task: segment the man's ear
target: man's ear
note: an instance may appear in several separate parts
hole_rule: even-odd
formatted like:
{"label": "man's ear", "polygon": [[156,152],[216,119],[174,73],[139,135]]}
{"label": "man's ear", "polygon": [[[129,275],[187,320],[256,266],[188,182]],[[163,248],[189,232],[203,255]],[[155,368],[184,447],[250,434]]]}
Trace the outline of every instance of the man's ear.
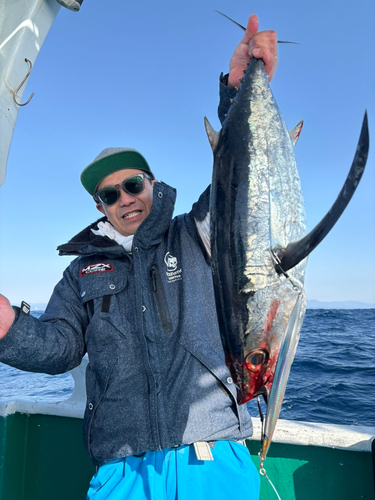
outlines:
{"label": "man's ear", "polygon": [[98,209],[102,214],[106,215],[106,213],[102,205],[100,204],[96,204],[97,211]]}

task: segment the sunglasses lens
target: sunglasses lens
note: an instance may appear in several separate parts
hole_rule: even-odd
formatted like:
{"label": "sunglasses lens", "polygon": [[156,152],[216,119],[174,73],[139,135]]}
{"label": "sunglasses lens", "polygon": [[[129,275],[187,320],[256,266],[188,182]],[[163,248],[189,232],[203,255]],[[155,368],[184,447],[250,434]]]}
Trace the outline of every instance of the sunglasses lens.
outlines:
{"label": "sunglasses lens", "polygon": [[143,191],[144,185],[143,177],[141,176],[135,176],[126,180],[124,184],[124,187],[127,192],[132,195],[136,195],[141,193]]}
{"label": "sunglasses lens", "polygon": [[119,193],[117,189],[113,188],[107,188],[109,189],[104,189],[99,192],[98,196],[101,202],[102,202],[106,205],[111,205],[117,202],[117,201],[119,197]]}
{"label": "sunglasses lens", "polygon": [[[144,181],[142,175],[136,175],[127,179],[121,184],[123,190],[131,195],[138,195],[143,191],[144,187]],[[101,190],[97,192],[96,196],[103,204],[107,205],[111,205],[115,204],[118,200],[120,196],[120,192],[118,188],[120,184],[113,187],[108,187]]]}

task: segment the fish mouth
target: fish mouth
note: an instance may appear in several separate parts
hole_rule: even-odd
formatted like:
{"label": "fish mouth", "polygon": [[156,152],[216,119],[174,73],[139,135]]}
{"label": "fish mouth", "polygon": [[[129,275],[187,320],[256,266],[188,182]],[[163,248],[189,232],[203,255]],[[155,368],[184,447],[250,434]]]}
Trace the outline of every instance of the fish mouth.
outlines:
{"label": "fish mouth", "polygon": [[[269,394],[265,384],[269,383],[270,378],[267,374],[268,362],[270,357],[268,350],[261,348],[257,348],[248,353],[244,362],[237,363],[237,369],[234,370],[229,368],[236,383],[238,389],[237,400],[239,404],[243,404],[255,398],[260,395],[263,395],[266,399]],[[230,363],[227,362],[227,366],[230,367]]]}
{"label": "fish mouth", "polygon": [[[239,388],[241,387],[237,387],[237,402],[241,405],[246,403],[261,396],[263,396],[264,402],[265,400],[266,405],[268,405],[269,397],[269,389],[263,384],[259,389],[252,393],[247,392],[247,393]],[[259,402],[258,400],[258,404],[259,406]]]}
{"label": "fish mouth", "polygon": [[265,402],[267,406],[268,405],[269,397],[270,392],[266,384],[270,381],[267,379],[262,387],[260,387],[258,391],[254,394],[254,398],[256,398],[262,395]]}

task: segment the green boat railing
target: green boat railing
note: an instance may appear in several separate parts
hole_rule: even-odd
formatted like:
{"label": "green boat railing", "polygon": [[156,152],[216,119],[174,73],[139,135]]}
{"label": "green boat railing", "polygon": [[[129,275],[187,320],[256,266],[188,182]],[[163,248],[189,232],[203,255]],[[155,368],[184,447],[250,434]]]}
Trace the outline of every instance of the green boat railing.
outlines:
{"label": "green boat railing", "polygon": [[[85,392],[83,375],[85,368],[85,364],[72,372],[75,379],[75,389],[73,395],[65,401],[53,403],[14,401],[0,403],[0,500],[83,500],[95,469],[83,446],[82,437],[82,420],[85,403]],[[282,500],[375,500],[373,466],[371,447],[375,433],[375,428],[286,421],[280,419],[265,464],[267,474],[275,486]],[[246,442],[255,465],[259,467],[258,453],[260,448],[260,419],[254,419],[254,437]],[[276,500],[276,496],[266,479],[261,477],[261,500]]]}

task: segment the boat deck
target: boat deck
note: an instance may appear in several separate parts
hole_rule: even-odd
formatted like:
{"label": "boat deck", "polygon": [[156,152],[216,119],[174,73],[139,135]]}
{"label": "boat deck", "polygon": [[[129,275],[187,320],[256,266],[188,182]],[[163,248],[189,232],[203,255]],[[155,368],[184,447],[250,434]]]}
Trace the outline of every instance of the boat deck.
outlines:
{"label": "boat deck", "polygon": [[[85,498],[90,479],[96,470],[85,451],[82,441],[82,419],[64,416],[20,413],[16,412],[0,417],[0,500],[81,500]],[[323,446],[296,444],[277,442],[277,435],[271,447],[265,464],[268,475],[276,487],[282,500],[338,500],[375,499],[371,454],[368,449],[372,439],[360,432],[358,444],[342,449]],[[301,436],[305,433],[307,424],[302,424],[279,421],[280,434],[298,429]],[[272,500],[277,498],[266,480],[261,477],[261,500]],[[259,440],[255,439],[247,442],[250,451],[255,464],[260,464],[257,456],[260,446]],[[339,426],[334,426],[334,435]]]}

